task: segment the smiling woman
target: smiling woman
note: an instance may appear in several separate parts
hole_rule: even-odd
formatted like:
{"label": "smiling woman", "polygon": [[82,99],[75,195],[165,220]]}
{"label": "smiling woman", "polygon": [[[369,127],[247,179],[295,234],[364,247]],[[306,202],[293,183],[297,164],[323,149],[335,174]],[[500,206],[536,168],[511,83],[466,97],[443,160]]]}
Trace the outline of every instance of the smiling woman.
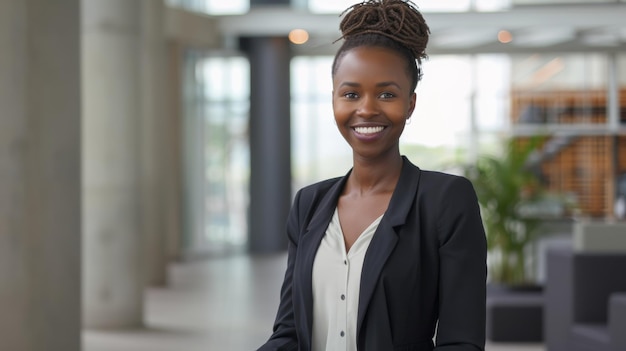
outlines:
{"label": "smiling woman", "polygon": [[337,128],[351,149],[353,167],[342,177],[329,179],[303,188],[296,194],[287,224],[287,234],[289,241],[288,262],[273,334],[259,350],[347,350],[395,350],[427,351],[453,348],[458,351],[485,350],[486,241],[475,193],[470,182],[465,178],[419,169],[400,153],[399,140],[416,106],[415,89],[421,77],[421,65],[429,35],[429,29],[421,14],[411,2],[400,0],[369,0],[350,7],[345,13],[340,26],[343,42],[332,64],[332,108]]}

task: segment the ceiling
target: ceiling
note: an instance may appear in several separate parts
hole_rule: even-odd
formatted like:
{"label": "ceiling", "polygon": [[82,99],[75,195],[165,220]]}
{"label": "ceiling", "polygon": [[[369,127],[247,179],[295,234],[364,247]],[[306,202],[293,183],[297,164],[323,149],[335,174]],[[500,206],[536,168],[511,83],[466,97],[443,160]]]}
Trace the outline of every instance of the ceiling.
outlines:
{"label": "ceiling", "polygon": [[[431,36],[427,52],[433,54],[509,53],[550,52],[626,52],[626,2],[621,2],[569,5],[535,5],[519,6],[500,12],[423,13],[431,30]],[[338,26],[340,18],[337,14],[313,14],[306,11],[281,7],[253,8],[248,14],[239,15],[215,17],[216,25],[222,38],[235,38],[243,36],[262,36],[287,35],[291,29],[301,28],[309,31],[310,39],[306,44],[294,46],[297,53],[310,54],[333,54],[338,46],[331,43],[339,37]],[[512,41],[506,44],[498,41],[498,33],[504,29],[512,34]]]}

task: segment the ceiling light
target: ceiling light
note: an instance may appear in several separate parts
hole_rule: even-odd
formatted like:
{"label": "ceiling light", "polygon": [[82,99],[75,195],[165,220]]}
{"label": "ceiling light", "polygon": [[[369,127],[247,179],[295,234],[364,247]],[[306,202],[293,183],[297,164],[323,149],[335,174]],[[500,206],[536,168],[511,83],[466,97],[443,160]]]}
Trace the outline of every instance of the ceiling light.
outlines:
{"label": "ceiling light", "polygon": [[309,35],[307,31],[302,29],[294,29],[289,33],[288,37],[291,42],[295,44],[303,44],[307,42],[309,38]]}
{"label": "ceiling light", "polygon": [[499,42],[502,43],[509,43],[511,42],[513,38],[511,32],[510,32],[506,30],[501,30],[500,32],[499,30],[497,37]]}

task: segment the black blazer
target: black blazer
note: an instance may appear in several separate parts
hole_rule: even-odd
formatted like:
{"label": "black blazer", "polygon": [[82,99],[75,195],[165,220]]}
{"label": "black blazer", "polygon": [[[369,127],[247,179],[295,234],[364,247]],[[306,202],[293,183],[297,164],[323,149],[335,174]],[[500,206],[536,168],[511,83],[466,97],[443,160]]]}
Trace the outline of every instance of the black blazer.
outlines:
{"label": "black blazer", "polygon": [[[465,178],[441,173],[421,170],[404,158],[401,175],[388,207],[367,250],[362,269],[357,322],[357,347],[359,351],[388,351],[392,350],[413,351],[456,351],[485,350],[486,240],[475,192],[470,182]],[[313,313],[312,284],[312,268],[316,252],[328,226],[348,176],[331,179],[301,189],[296,196],[286,225],[289,241],[288,262],[272,336],[259,350],[287,350],[310,351]],[[432,343],[436,331],[436,346]]]}

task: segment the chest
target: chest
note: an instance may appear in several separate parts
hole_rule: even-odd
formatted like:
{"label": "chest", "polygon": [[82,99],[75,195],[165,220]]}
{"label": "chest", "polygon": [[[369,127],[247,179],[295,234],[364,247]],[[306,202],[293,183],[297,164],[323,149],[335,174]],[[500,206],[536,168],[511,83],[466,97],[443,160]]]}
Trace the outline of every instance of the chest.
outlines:
{"label": "chest", "polygon": [[362,198],[356,198],[348,196],[343,196],[339,198],[338,205],[338,211],[339,219],[344,238],[346,250],[349,251],[352,246],[362,233],[366,229],[378,218],[386,211],[392,194],[381,194]]}

